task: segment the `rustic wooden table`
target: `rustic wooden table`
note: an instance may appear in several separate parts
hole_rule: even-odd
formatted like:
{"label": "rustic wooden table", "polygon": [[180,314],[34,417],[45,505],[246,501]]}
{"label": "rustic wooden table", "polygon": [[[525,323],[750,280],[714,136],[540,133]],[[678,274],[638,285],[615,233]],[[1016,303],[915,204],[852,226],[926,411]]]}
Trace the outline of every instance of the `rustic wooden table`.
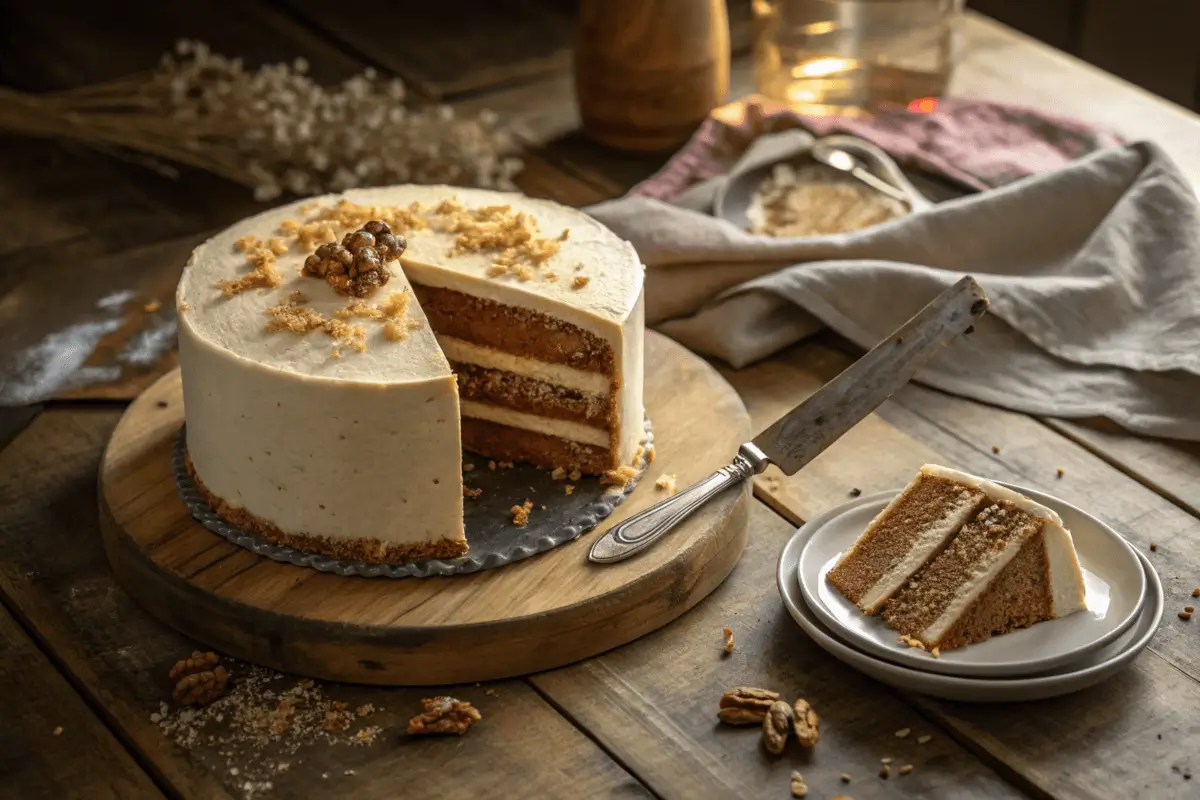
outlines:
{"label": "rustic wooden table", "polygon": [[[485,721],[460,740],[409,741],[399,732],[426,690],[326,686],[325,693],[354,707],[373,702],[384,735],[370,747],[312,745],[299,750],[268,794],[281,797],[348,794],[364,797],[787,797],[790,770],[801,768],[814,797],[1196,797],[1200,770],[1200,624],[1175,617],[1200,575],[1200,447],[1134,438],[1103,424],[1032,418],[910,386],[792,479],[760,478],[751,515],[750,546],[729,580],[694,610],[661,631],[600,657],[529,678],[452,689],[481,708]],[[1104,517],[1141,549],[1158,543],[1152,558],[1167,587],[1169,612],[1152,645],[1127,672],[1099,687],[1057,700],[1010,707],[959,705],[896,692],[858,675],[816,648],[789,619],[773,588],[774,560],[797,523],[844,499],[850,486],[870,492],[901,484],[923,461],[941,462],[1052,491]],[[166,670],[194,644],[154,621],[113,584],[97,531],[96,472],[102,450],[125,405],[153,375],[133,375],[0,418],[0,771],[0,795],[16,797],[238,797],[247,794],[228,747],[180,746],[150,718],[169,693]],[[494,107],[536,143],[519,184],[528,193],[579,206],[619,195],[662,161],[604,151],[579,137],[568,76],[569,3],[532,2],[425,5],[419,16],[406,15],[399,3],[211,0],[204,4],[159,4],[152,15],[101,14],[80,3],[68,14],[56,3],[3,4],[0,81],[19,88],[48,90],[131,73],[151,65],[178,35],[198,38],[252,61],[304,56],[321,80],[340,80],[370,65],[402,75],[421,94],[468,107]],[[168,297],[187,253],[199,238],[257,208],[244,190],[192,171],[171,182],[133,164],[55,142],[0,139],[0,315],[8,314],[31,283],[100,267],[127,269],[147,297]],[[962,26],[968,45],[952,91],[1044,108],[1158,141],[1200,184],[1200,118],[981,17],[969,16]],[[765,686],[809,699],[823,717],[821,744],[806,757],[769,758],[751,735],[715,725],[715,700],[737,684]],[[747,370],[724,370],[760,428],[820,386],[852,360],[835,339],[817,338]],[[884,781],[875,774],[882,755],[915,765],[913,773]],[[748,63],[737,57],[733,94],[749,91]],[[737,651],[723,658],[721,627],[736,630]],[[747,37],[735,14],[735,46]],[[915,733],[901,742],[892,733],[903,727]]]}

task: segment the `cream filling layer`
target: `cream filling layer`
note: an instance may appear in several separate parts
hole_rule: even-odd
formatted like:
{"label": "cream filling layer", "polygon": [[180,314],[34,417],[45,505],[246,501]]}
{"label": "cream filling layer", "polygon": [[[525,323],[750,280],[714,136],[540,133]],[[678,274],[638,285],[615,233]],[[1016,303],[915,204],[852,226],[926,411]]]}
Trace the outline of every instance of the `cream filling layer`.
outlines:
{"label": "cream filling layer", "polygon": [[529,431],[553,436],[571,441],[607,448],[610,444],[610,437],[608,433],[579,423],[535,415],[468,400],[460,400],[460,412],[463,417],[474,418]]}
{"label": "cream filling layer", "polygon": [[937,619],[919,635],[919,639],[928,644],[939,640],[959,618],[991,584],[996,577],[1017,554],[1028,539],[1016,539],[1011,541],[990,560],[973,570],[967,581]]}
{"label": "cream filling layer", "polygon": [[567,388],[604,396],[608,395],[610,388],[610,379],[605,375],[514,355],[488,347],[482,346],[451,336],[437,335],[437,342],[448,360],[507,372]]}
{"label": "cream filling layer", "polygon": [[978,495],[972,494],[958,505],[948,509],[943,518],[923,532],[910,548],[903,558],[886,571],[877,582],[864,594],[859,603],[860,608],[867,613],[875,613],[918,570],[941,550],[969,519],[977,504]]}

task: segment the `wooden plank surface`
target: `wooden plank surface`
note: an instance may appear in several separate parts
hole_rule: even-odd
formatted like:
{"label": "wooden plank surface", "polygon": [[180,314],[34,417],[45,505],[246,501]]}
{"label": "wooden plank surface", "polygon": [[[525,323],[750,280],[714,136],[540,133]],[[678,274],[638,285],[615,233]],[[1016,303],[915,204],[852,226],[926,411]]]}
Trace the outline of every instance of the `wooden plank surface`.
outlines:
{"label": "wooden plank surface", "polygon": [[[796,529],[759,503],[752,511],[750,544],[734,573],[707,601],[659,633],[583,663],[531,677],[533,685],[612,753],[661,798],[787,797],[791,770],[800,769],[815,798],[843,794],[855,797],[1016,797],[1025,795],[891,692],[842,665],[804,635],[779,601],[774,575],[780,550]],[[739,685],[774,690],[790,701],[805,697],[821,717],[821,741],[809,752],[792,743],[781,757],[770,756],[761,745],[761,728],[737,729],[718,723],[715,712],[722,693]],[[877,775],[882,757],[894,758],[892,770],[912,763],[913,773],[884,780]],[[722,628],[734,630],[735,652],[724,653]],[[897,740],[895,731],[911,727],[912,736]],[[930,733],[934,739],[918,745],[917,737]],[[849,786],[840,781],[842,772],[852,776]]]}
{"label": "wooden plank surface", "polygon": [[[169,697],[167,673],[172,663],[191,652],[195,644],[152,620],[116,586],[102,554],[96,514],[96,464],[121,411],[68,408],[46,411],[0,454],[0,596],[45,642],[58,664],[105,715],[106,721],[140,752],[171,791],[189,797],[245,796],[244,763],[235,774],[218,746],[179,747],[150,718]],[[448,687],[481,709],[486,720],[462,739],[418,741],[403,736],[404,723],[419,710],[419,699],[437,693],[437,689],[390,689],[337,685],[326,686],[327,695],[355,709],[369,702],[382,709],[369,719],[384,730],[370,748],[312,744],[293,754],[291,768],[273,779],[273,797],[303,797],[327,779],[330,792],[351,792],[364,797],[394,798],[397,785],[422,785],[425,796],[443,798],[485,797],[502,787],[512,797],[648,796],[644,788],[521,681],[506,681],[482,687]],[[11,708],[21,692],[18,684],[0,681],[0,707]],[[245,666],[234,666],[234,676],[245,675]],[[548,757],[547,742],[553,742],[553,758]]]}
{"label": "wooden plank surface", "polygon": [[0,688],[3,723],[0,727],[0,788],[5,796],[24,798],[111,798],[119,800],[163,797],[152,781],[6,610],[0,607]]}

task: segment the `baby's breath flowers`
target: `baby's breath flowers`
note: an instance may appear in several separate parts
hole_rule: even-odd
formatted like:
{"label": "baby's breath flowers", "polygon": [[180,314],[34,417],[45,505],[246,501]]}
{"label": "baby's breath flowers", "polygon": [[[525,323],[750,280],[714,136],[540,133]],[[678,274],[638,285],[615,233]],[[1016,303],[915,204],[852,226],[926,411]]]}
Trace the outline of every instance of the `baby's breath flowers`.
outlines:
{"label": "baby's breath flowers", "polygon": [[[48,94],[31,94],[0,88],[0,130],[11,133],[74,140],[103,149],[117,148],[206,170],[250,187],[259,201],[271,200],[286,192],[301,196],[356,187],[400,183],[444,183],[492,188],[512,188],[511,178],[523,166],[515,156],[519,146],[490,111],[460,119],[450,106],[405,106],[406,90],[400,79],[383,79],[371,68],[335,87],[323,87],[311,78],[304,59],[247,70],[240,59],[214,54],[204,43],[182,39],[151,74]],[[161,172],[174,174],[170,165],[156,164]]]}

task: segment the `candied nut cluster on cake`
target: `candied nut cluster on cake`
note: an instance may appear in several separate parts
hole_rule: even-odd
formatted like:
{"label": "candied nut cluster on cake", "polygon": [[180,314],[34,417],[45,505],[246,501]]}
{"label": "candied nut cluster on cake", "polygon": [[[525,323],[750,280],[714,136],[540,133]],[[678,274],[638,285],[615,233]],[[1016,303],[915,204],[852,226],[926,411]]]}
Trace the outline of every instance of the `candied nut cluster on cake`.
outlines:
{"label": "candied nut cluster on cake", "polygon": [[323,278],[339,294],[365,298],[391,278],[385,263],[396,259],[403,253],[407,245],[405,238],[394,234],[385,222],[371,219],[361,228],[345,235],[340,244],[329,242],[321,245],[304,261],[303,274],[310,277]]}

